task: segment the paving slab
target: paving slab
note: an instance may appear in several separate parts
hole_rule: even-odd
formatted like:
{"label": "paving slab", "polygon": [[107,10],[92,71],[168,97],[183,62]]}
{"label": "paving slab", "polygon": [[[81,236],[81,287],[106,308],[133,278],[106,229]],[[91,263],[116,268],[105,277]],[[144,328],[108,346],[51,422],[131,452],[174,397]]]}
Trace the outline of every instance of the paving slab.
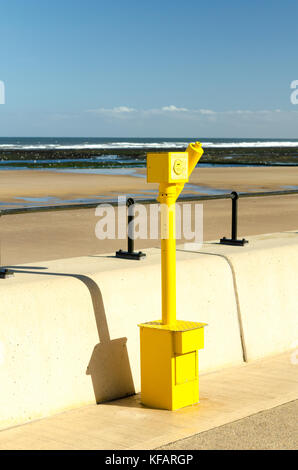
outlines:
{"label": "paving slab", "polygon": [[136,449],[154,449],[172,442],[225,425],[260,412],[288,403],[298,398],[298,369],[296,352],[290,351],[283,354],[200,376],[200,403],[174,412],[147,408],[141,405],[139,395],[98,405],[91,405],[0,432],[0,450],[22,449],[26,450],[37,449],[47,450],[66,449],[117,449],[121,450]]}

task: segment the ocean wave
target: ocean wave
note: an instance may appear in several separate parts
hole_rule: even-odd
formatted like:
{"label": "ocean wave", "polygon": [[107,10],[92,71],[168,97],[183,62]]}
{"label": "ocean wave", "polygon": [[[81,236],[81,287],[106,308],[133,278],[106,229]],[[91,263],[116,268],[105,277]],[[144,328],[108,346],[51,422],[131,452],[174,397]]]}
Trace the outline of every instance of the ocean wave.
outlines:
{"label": "ocean wave", "polygon": [[[90,143],[70,144],[66,145],[57,143],[39,144],[9,144],[4,143],[0,144],[0,150],[89,150],[97,150],[138,149],[150,149],[171,148],[176,149],[186,148],[191,140],[190,141],[180,142],[165,141],[161,142],[132,142],[128,141],[99,143]],[[205,141],[202,142],[202,146],[206,148],[257,148],[298,147],[298,141],[256,141],[244,141],[217,142]],[[105,156],[106,159],[109,156]]]}
{"label": "ocean wave", "polygon": [[181,143],[166,142],[160,143],[148,143],[142,142],[138,143],[130,142],[110,142],[112,143],[93,144],[89,143],[81,144],[66,145],[56,144],[37,144],[33,145],[7,144],[0,144],[0,149],[31,150],[43,150],[41,149],[50,150],[75,150],[96,149],[100,150],[119,149],[132,149],[155,148],[163,148],[161,147],[170,148],[177,148],[186,147],[189,142]]}
{"label": "ocean wave", "polygon": [[259,148],[282,147],[294,147],[292,148],[298,147],[298,142],[288,141],[257,141],[255,142],[235,142],[227,143],[223,142],[223,143],[202,142],[202,146],[208,148]]}

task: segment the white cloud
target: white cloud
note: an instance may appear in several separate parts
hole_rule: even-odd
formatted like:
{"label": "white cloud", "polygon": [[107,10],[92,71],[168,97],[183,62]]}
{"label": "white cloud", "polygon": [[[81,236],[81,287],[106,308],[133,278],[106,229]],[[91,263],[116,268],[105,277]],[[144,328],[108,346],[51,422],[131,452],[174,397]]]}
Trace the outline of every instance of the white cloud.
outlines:
{"label": "white cloud", "polygon": [[90,112],[98,114],[123,114],[132,113],[138,111],[134,108],[133,108],[126,106],[117,106],[119,107],[107,108],[100,108],[87,110],[87,112]]}
{"label": "white cloud", "polygon": [[172,105],[168,106],[165,106],[161,108],[162,111],[171,112],[185,112],[190,111],[187,108],[181,107],[180,108],[175,106],[176,105]]}
{"label": "white cloud", "polygon": [[133,108],[132,108],[125,106],[121,106],[117,107],[113,107],[111,111],[115,113],[129,113],[137,111]]}
{"label": "white cloud", "polygon": [[216,111],[211,109],[197,108],[190,109],[185,107],[178,107],[172,104],[158,108],[138,109],[127,106],[116,106],[112,108],[100,108],[87,110],[87,112],[102,116],[109,120],[114,119],[134,121],[140,123],[144,118],[146,120],[155,116],[159,118],[169,119],[172,118],[176,121],[184,121],[197,123],[212,122],[223,122],[228,116],[231,120],[231,123],[235,123],[239,120],[245,122],[252,121],[256,119],[260,122],[264,121],[276,120],[278,115],[287,118],[294,115],[298,111],[283,111],[279,109],[269,110],[247,110],[243,109]]}
{"label": "white cloud", "polygon": [[212,110],[208,109],[200,109],[198,110],[194,110],[194,112],[196,112],[200,114],[207,115],[212,115],[216,114],[216,112]]}

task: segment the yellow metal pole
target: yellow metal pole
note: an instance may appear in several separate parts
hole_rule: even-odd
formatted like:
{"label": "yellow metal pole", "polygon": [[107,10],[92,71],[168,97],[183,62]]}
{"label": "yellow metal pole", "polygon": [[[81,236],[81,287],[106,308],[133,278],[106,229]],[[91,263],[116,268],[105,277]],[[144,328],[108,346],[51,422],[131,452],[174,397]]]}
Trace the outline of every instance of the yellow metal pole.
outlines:
{"label": "yellow metal pole", "polygon": [[161,268],[162,290],[162,324],[171,325],[176,322],[176,240],[175,213],[176,191],[176,184],[160,184],[159,201],[161,204]]}
{"label": "yellow metal pole", "polygon": [[152,407],[173,410],[197,403],[199,399],[198,350],[204,348],[204,329],[205,323],[176,319],[176,246],[175,203],[196,164],[203,153],[200,143],[194,143],[189,145],[186,152],[148,153],[147,158],[147,183],[159,183],[159,194],[158,199],[161,211],[161,239],[162,319],[155,320],[140,324],[141,359],[141,400],[144,405]]}

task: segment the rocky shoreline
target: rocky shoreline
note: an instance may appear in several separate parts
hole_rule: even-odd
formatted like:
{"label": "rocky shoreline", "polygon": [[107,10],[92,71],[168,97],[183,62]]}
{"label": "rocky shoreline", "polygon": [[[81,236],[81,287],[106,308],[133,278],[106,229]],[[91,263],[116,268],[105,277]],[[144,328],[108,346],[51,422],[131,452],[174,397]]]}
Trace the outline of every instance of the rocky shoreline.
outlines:
{"label": "rocky shoreline", "polygon": [[[29,167],[74,167],[91,167],[95,168],[100,167],[115,167],[144,166],[147,152],[185,151],[185,147],[175,149],[171,148],[154,149],[150,148],[136,149],[79,149],[54,149],[28,150],[18,149],[0,150],[0,161],[9,163],[9,166],[19,166],[21,162]],[[298,165],[298,148],[288,147],[274,147],[252,148],[235,147],[231,148],[206,148],[200,163],[211,164],[269,165]],[[104,156],[105,155],[115,155],[119,156],[119,161],[115,160],[109,161],[102,160],[94,161],[95,158]],[[70,163],[63,160],[72,160]],[[127,161],[123,162],[124,157]],[[131,158],[132,162],[128,162]]]}

